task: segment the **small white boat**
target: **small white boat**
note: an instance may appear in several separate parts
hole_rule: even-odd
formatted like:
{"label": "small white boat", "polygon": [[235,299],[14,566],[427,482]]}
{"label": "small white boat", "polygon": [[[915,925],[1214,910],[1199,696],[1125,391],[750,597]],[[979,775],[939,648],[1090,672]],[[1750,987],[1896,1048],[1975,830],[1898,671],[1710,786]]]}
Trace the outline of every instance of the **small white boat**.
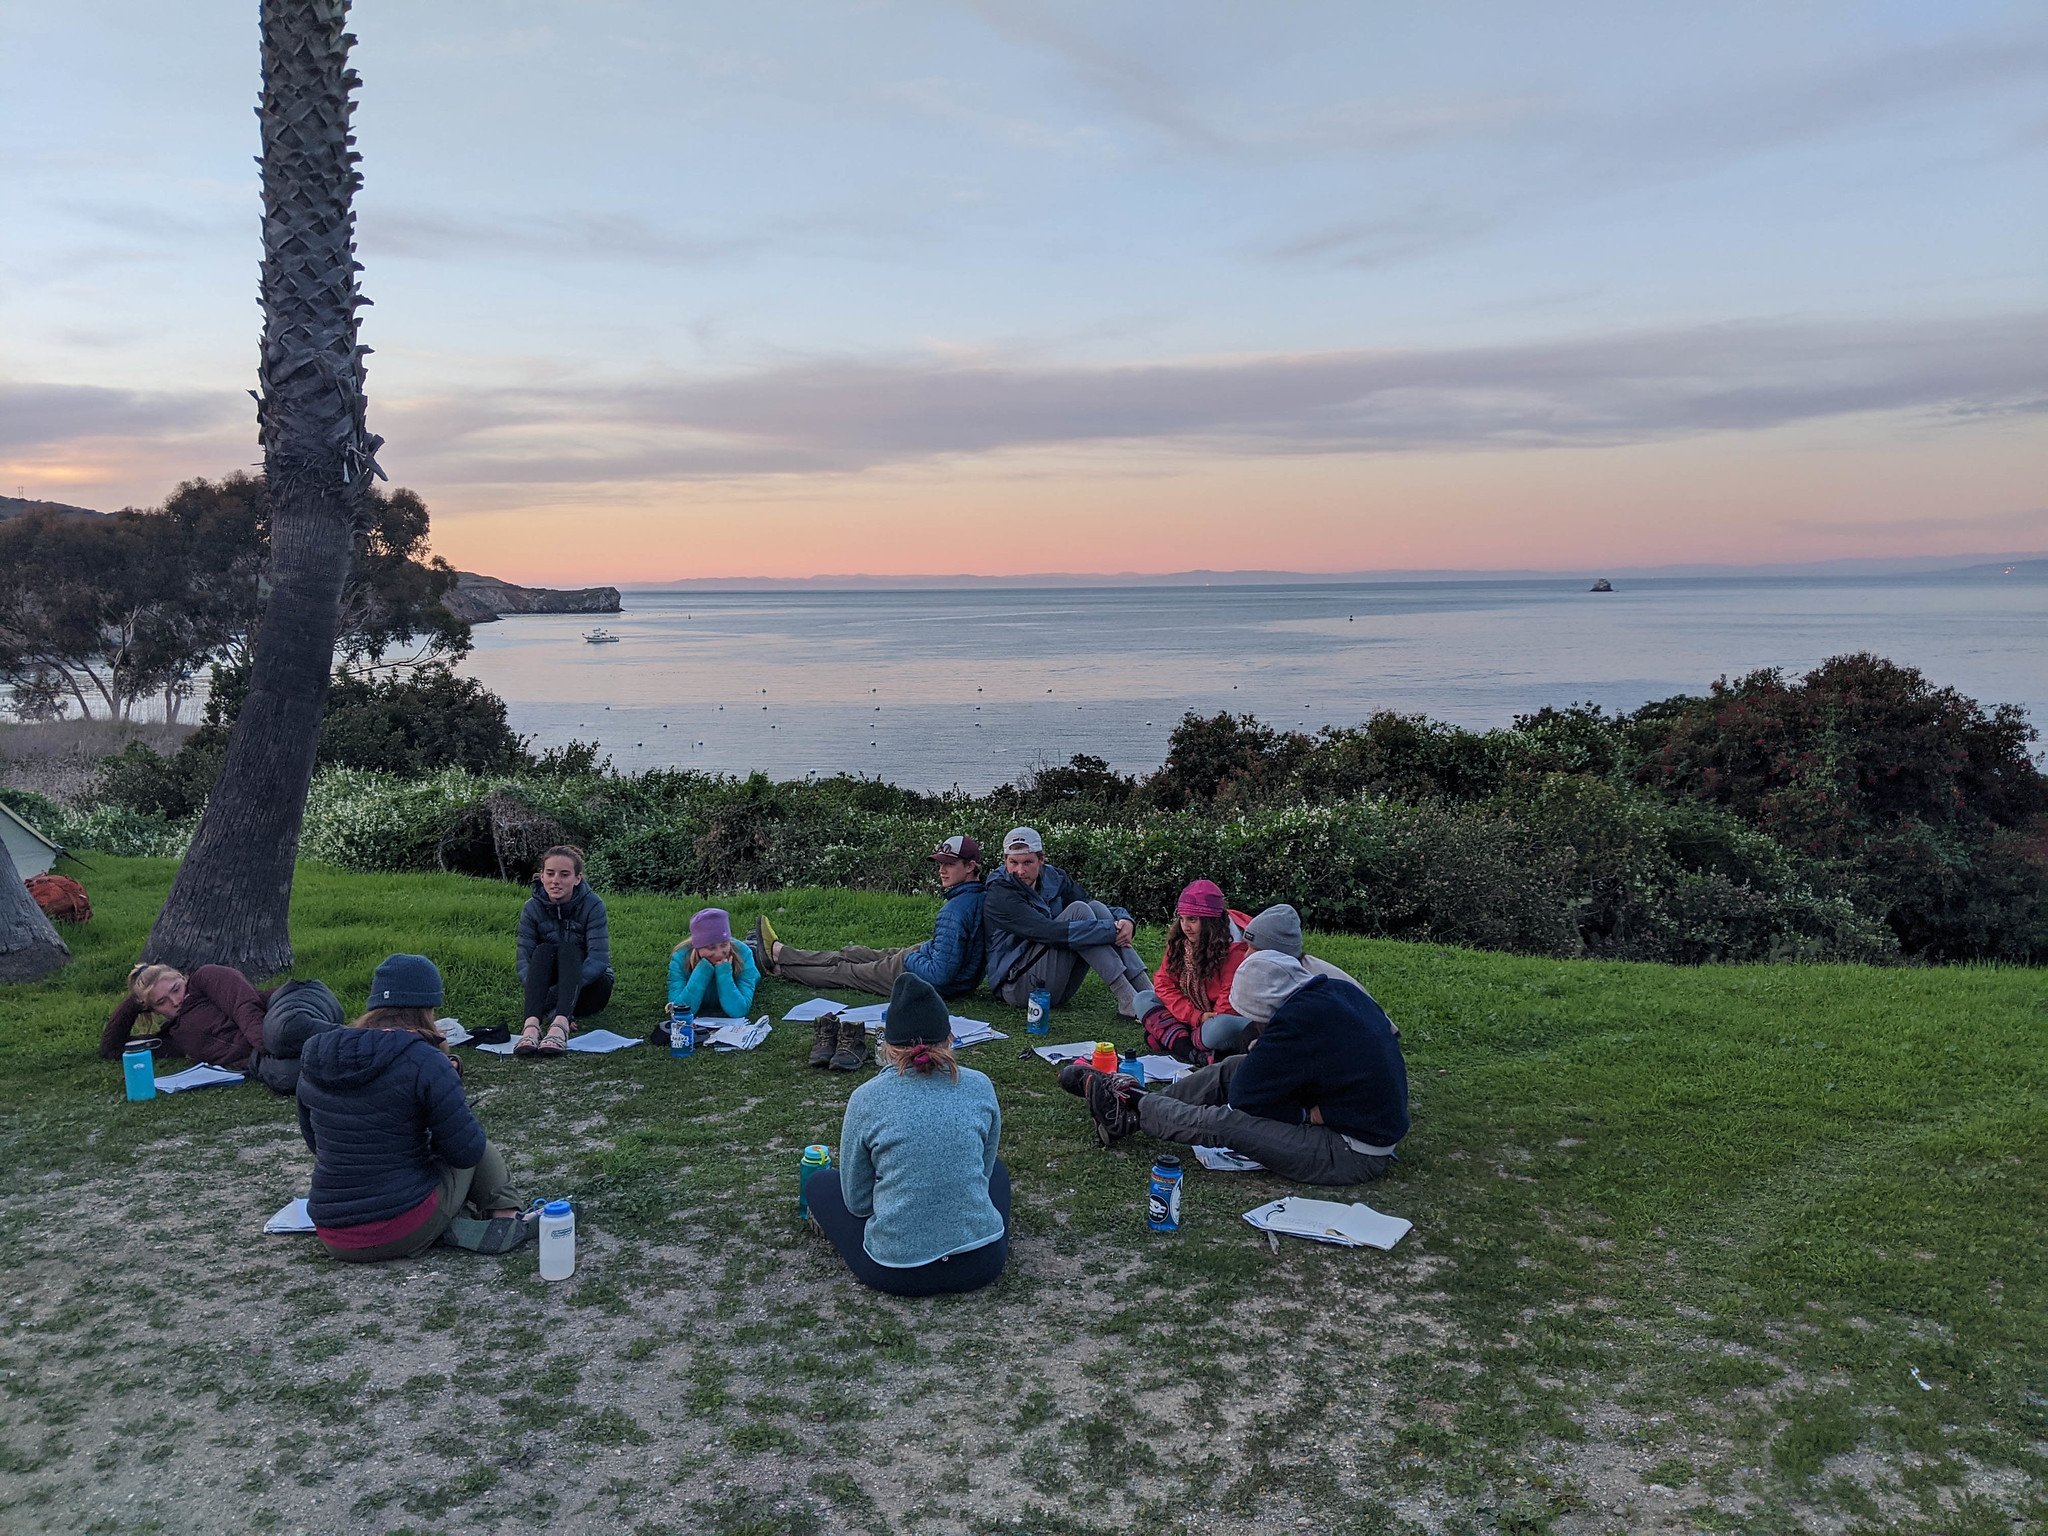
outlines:
{"label": "small white boat", "polygon": [[587,632],[583,635],[586,642],[593,644],[601,644],[618,643],[621,638],[600,627]]}

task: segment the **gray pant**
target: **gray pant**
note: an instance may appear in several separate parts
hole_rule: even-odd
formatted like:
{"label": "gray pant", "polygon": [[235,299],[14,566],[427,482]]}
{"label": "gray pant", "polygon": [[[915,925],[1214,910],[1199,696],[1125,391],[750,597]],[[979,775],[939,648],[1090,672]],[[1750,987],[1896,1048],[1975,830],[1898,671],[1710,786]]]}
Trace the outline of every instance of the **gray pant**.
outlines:
{"label": "gray pant", "polygon": [[890,996],[896,980],[903,972],[908,949],[881,950],[851,945],[836,951],[823,952],[802,950],[783,944],[772,974],[811,988],[837,988]]}
{"label": "gray pant", "polygon": [[1290,1125],[1228,1108],[1228,1083],[1247,1057],[1236,1054],[1144,1096],[1138,1102],[1139,1126],[1150,1136],[1191,1145],[1224,1147],[1256,1160],[1280,1178],[1309,1184],[1340,1185],[1363,1183],[1382,1177],[1393,1159],[1353,1150],[1340,1133],[1321,1125]]}
{"label": "gray pant", "polygon": [[[998,999],[1014,1006],[1026,1006],[1031,990],[1045,988],[1056,1007],[1066,1005],[1077,992],[1091,970],[1101,977],[1115,995],[1121,983],[1128,983],[1135,998],[1134,1011],[1125,1016],[1140,1018],[1158,1003],[1150,985],[1150,974],[1136,950],[1109,943],[1072,949],[1056,946],[1032,946],[1037,951],[1024,969],[995,992]],[[1074,902],[1058,915],[1061,920],[1071,921],[1093,917],[1115,921],[1109,908],[1101,902]]]}

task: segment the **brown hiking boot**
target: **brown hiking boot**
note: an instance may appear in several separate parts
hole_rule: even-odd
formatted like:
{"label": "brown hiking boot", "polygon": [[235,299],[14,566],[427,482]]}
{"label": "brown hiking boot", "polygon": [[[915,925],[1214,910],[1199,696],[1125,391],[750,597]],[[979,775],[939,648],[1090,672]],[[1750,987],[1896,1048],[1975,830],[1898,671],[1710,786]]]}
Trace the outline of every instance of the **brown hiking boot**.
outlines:
{"label": "brown hiking boot", "polygon": [[828,1063],[831,1069],[839,1071],[855,1071],[862,1067],[868,1059],[868,1037],[865,1025],[857,1020],[841,1020],[838,1027],[837,1046]]}
{"label": "brown hiking boot", "polygon": [[828,1066],[836,1050],[840,1029],[840,1017],[836,1011],[819,1016],[814,1022],[814,1038],[808,1061],[810,1068],[822,1068]]}

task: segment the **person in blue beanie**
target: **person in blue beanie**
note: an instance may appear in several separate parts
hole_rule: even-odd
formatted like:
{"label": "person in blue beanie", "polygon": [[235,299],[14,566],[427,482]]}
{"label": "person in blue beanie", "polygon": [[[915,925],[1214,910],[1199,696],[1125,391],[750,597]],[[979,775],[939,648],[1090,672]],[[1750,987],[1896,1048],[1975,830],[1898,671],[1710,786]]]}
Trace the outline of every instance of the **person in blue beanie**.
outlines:
{"label": "person in blue beanie", "polygon": [[349,1027],[316,1034],[303,1043],[296,1092],[301,1133],[315,1156],[309,1210],[319,1240],[335,1258],[357,1263],[412,1256],[444,1238],[477,1251],[502,1252],[519,1244],[528,1232],[503,1156],[490,1144],[465,1100],[456,1069],[433,1023],[444,994],[440,972],[427,957],[401,954],[387,957],[373,977],[367,1011]]}
{"label": "person in blue beanie", "polygon": [[894,984],[883,1034],[880,1072],[851,1094],[842,1123],[839,1167],[814,1174],[805,1192],[811,1215],[860,1283],[898,1297],[974,1291],[995,1281],[1008,1259],[1011,1181],[997,1151],[1002,1116],[989,1077],[955,1063],[948,1007],[929,983],[907,972]]}

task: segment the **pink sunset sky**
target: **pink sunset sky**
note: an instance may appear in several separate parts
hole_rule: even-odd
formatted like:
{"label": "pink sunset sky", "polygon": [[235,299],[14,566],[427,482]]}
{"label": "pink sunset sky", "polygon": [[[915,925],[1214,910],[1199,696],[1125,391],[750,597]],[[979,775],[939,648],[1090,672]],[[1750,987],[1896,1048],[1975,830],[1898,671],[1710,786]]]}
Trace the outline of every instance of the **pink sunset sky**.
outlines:
{"label": "pink sunset sky", "polygon": [[[391,478],[428,499],[438,550],[463,567],[550,585],[704,577],[1214,570],[1597,569],[2048,550],[2048,24],[2037,7],[1988,3],[1713,7],[1439,7],[815,3],[734,8],[498,6],[487,35],[455,13],[372,0],[355,7],[371,415]],[[112,509],[252,463],[256,231],[254,19],[111,0],[7,19],[0,43],[0,195],[0,492]]]}

